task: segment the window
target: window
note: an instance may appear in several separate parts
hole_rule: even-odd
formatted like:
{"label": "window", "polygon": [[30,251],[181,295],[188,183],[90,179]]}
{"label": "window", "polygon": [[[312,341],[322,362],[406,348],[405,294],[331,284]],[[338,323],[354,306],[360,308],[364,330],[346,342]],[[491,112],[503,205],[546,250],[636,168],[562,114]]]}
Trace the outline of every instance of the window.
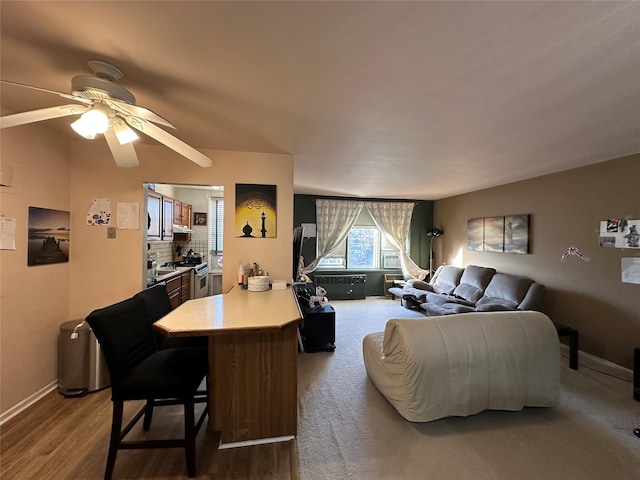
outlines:
{"label": "window", "polygon": [[333,252],[319,263],[319,269],[346,269],[361,270],[387,268],[398,269],[388,265],[383,265],[383,257],[392,254],[399,254],[398,250],[393,248],[375,224],[366,207],[360,214],[355,224],[350,231],[346,240]]}
{"label": "window", "polygon": [[224,199],[217,197],[209,197],[209,226],[210,246],[212,254],[221,254],[223,250],[224,212]]}
{"label": "window", "polygon": [[377,228],[365,227],[353,227],[349,233],[347,240],[347,264],[348,268],[363,269],[371,269],[378,268],[379,264],[379,241],[380,233]]}

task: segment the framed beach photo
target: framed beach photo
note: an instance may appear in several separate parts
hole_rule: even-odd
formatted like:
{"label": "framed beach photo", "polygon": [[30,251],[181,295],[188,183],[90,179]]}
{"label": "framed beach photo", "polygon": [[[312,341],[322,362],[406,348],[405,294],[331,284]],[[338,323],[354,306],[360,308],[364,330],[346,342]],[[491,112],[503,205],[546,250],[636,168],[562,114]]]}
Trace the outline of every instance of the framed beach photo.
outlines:
{"label": "framed beach photo", "polygon": [[28,258],[27,262],[28,266],[34,266],[61,263],[69,262],[70,227],[70,212],[29,206],[29,213],[28,236]]}

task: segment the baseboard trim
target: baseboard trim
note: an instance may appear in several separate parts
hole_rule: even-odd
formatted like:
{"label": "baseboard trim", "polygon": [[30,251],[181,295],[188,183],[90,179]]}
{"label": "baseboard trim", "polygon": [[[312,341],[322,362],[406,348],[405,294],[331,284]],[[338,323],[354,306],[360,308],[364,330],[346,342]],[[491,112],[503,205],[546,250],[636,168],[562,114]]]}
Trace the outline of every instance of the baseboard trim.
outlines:
{"label": "baseboard trim", "polygon": [[20,413],[30,406],[34,404],[46,395],[57,388],[58,384],[58,380],[55,380],[16,405],[4,412],[0,416],[0,425],[1,427],[4,423]]}
{"label": "baseboard trim", "polygon": [[[578,368],[584,367],[583,366],[620,379],[626,381],[631,382],[633,378],[633,371],[621,366],[591,354],[579,350],[578,355]],[[566,344],[561,344],[561,354],[567,358],[569,355],[569,348]]]}
{"label": "baseboard trim", "polygon": [[234,448],[267,444],[281,442],[288,442],[296,438],[292,435],[287,436],[273,437],[268,438],[237,442],[224,444],[220,444],[219,450]]}

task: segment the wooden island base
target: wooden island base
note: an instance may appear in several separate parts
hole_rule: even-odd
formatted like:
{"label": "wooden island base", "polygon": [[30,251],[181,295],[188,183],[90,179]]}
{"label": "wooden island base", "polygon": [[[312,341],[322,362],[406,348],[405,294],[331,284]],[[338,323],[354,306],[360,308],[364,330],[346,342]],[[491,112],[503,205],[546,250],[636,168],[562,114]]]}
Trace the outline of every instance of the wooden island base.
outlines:
{"label": "wooden island base", "polygon": [[209,340],[210,358],[210,428],[221,433],[221,440],[223,444],[276,437],[295,436],[297,432],[297,324],[292,324],[275,331],[255,333],[211,336]]}
{"label": "wooden island base", "polygon": [[303,319],[291,289],[251,292],[234,288],[227,294],[194,299],[184,303],[153,325],[166,336],[209,336],[209,429],[220,433],[222,444],[288,439],[297,435],[297,380],[298,324]]}

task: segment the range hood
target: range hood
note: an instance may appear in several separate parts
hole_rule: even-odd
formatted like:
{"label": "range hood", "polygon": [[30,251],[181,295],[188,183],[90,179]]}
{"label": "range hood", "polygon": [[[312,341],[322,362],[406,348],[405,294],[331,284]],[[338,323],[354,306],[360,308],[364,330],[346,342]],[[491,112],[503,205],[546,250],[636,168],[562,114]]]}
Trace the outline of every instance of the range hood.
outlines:
{"label": "range hood", "polygon": [[173,233],[193,233],[193,230],[185,226],[181,225],[173,224]]}

